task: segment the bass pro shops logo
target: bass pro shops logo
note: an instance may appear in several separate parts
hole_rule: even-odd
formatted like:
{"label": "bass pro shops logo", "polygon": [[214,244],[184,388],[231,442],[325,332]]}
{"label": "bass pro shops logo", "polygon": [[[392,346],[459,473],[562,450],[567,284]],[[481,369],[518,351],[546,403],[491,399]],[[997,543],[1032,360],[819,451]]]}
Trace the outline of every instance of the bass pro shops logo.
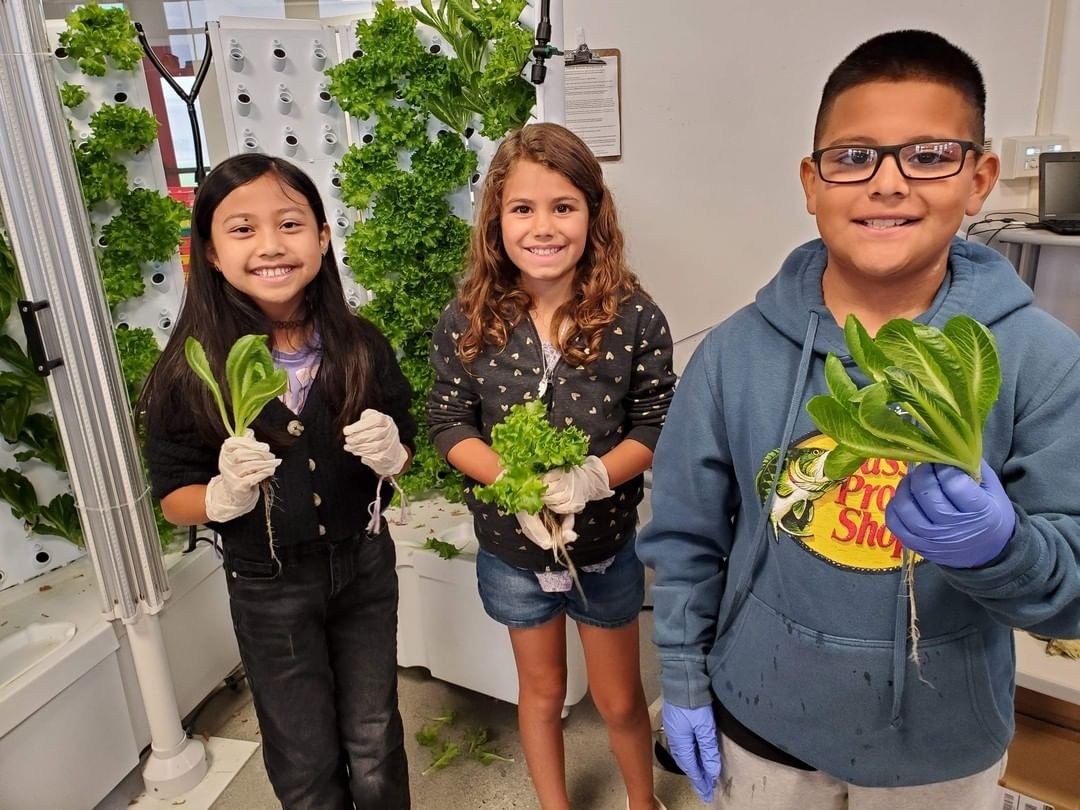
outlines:
{"label": "bass pro shops logo", "polygon": [[[884,572],[900,568],[903,547],[885,524],[885,507],[908,468],[907,462],[881,459],[869,459],[854,473],[844,480],[830,480],[824,472],[826,458],[836,442],[820,433],[798,441],[789,451],[778,480],[768,519],[775,540],[779,542],[785,534],[810,552],[839,567],[867,572]],[[757,492],[763,503],[768,496],[776,471],[779,449],[774,449],[765,456],[756,478]]]}

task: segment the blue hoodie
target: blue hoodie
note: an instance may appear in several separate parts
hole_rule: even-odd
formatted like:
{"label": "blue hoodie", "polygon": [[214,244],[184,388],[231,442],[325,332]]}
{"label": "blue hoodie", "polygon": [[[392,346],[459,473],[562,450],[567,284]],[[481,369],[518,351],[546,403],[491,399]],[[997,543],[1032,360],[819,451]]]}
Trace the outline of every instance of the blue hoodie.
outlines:
{"label": "blue hoodie", "polygon": [[[1016,532],[999,557],[978,569],[949,569],[921,560],[914,570],[914,595],[919,633],[917,665],[910,660],[909,603],[899,542],[885,526],[884,507],[906,470],[905,463],[873,459],[843,482],[824,477],[824,456],[835,443],[818,432],[804,409],[810,396],[827,393],[823,364],[829,351],[841,357],[860,386],[867,383],[849,358],[841,330],[824,304],[820,287],[827,251],[820,240],[796,249],[754,302],[719,325],[698,347],[678,386],[654,458],[653,519],[638,538],[638,556],[655,571],[654,614],[664,699],[683,708],[709,705],[714,694],[737,720],[773,745],[838,779],[865,786],[889,787],[932,783],[972,775],[1000,760],[1012,736],[1015,660],[1012,627],[1068,639],[1080,634],[1080,336],[1032,304],[1032,294],[1003,256],[982,245],[957,240],[951,245],[948,274],[927,312],[916,320],[942,328],[951,316],[965,312],[988,326],[996,337],[1004,380],[984,430],[984,456],[1001,480],[1017,512]],[[787,459],[779,479],[774,472],[780,455]]]}

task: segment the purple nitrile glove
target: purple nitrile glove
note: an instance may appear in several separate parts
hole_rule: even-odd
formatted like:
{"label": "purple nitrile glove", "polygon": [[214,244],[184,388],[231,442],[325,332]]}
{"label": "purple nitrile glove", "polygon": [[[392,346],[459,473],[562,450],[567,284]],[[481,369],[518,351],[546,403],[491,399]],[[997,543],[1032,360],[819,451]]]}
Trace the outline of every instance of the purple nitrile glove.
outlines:
{"label": "purple nitrile glove", "polygon": [[685,708],[673,705],[665,701],[662,708],[662,722],[671,755],[692,783],[695,790],[706,804],[712,801],[714,789],[722,769],[722,765],[713,710],[711,706],[696,708]]}
{"label": "purple nitrile glove", "polygon": [[974,568],[985,564],[997,557],[1013,535],[1016,521],[1015,511],[997,476],[984,460],[981,466],[981,482],[977,482],[958,467],[940,464],[919,464],[904,477],[886,508],[886,524],[907,548],[940,565],[952,568]]}

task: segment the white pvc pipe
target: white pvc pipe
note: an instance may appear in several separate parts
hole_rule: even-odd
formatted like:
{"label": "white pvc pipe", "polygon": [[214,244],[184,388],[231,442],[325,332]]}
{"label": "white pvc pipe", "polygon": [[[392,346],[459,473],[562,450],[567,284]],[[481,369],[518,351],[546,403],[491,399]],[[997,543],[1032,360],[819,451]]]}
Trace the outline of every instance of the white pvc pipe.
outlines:
{"label": "white pvc pipe", "polygon": [[186,736],[179,719],[174,688],[158,616],[142,613],[137,620],[125,625],[151,735],[151,751],[142,770],[147,795],[168,799],[189,791],[205,777],[208,767],[204,747],[201,741]]}

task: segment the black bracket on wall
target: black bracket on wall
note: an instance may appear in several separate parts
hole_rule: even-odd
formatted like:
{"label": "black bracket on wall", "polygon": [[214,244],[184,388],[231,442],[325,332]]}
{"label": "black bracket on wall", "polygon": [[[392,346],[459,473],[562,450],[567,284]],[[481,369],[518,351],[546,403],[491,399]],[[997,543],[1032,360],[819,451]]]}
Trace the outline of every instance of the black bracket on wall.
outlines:
{"label": "black bracket on wall", "polygon": [[17,304],[20,314],[27,343],[27,351],[36,371],[41,377],[50,376],[51,370],[64,364],[62,359],[47,359],[42,337],[36,316],[37,312],[49,307],[49,302],[45,300],[40,301],[18,300]]}
{"label": "black bracket on wall", "polygon": [[531,52],[534,62],[531,68],[531,82],[535,85],[540,85],[545,81],[547,69],[545,61],[551,57],[562,53],[558,48],[549,44],[551,39],[552,29],[550,17],[550,0],[541,0],[539,16],[535,38],[535,44]]}

